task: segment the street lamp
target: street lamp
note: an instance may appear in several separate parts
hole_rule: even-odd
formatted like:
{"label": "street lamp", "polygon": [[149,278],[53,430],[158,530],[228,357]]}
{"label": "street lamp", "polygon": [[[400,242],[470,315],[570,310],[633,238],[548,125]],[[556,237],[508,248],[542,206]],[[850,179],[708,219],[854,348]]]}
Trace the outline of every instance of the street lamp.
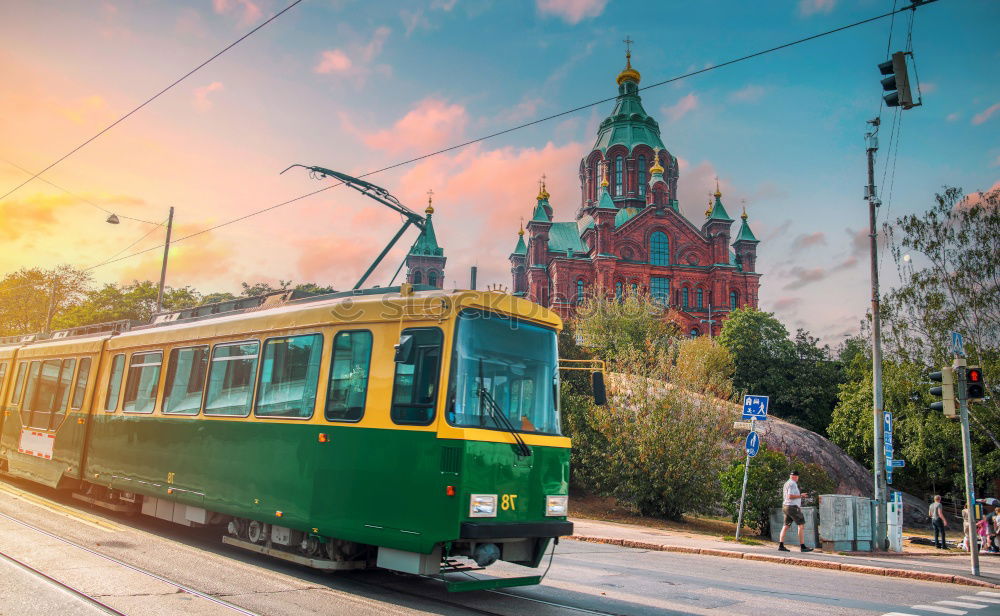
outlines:
{"label": "street lamp", "polygon": [[[163,254],[156,306],[154,314],[159,314],[162,310],[165,281],[171,238],[174,209],[171,205],[169,209],[166,231],[166,237]],[[111,213],[106,220],[107,223],[116,225],[120,222],[116,214]]]}

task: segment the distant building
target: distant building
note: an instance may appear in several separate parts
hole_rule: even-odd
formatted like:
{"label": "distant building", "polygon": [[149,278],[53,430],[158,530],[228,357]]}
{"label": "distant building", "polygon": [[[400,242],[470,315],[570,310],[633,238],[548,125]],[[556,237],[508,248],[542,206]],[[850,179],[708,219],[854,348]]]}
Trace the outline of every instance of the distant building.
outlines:
{"label": "distant building", "polygon": [[426,219],[425,226],[407,255],[405,261],[407,268],[406,282],[414,284],[428,285],[434,287],[443,288],[444,282],[444,271],[446,260],[442,249],[438,244],[432,222],[432,217],[434,210],[429,196],[426,210]]}
{"label": "distant building", "polygon": [[749,226],[745,209],[735,238],[730,234],[733,221],[723,204],[718,185],[700,229],[681,214],[677,199],[678,161],[662,144],[658,123],[644,111],[638,91],[640,73],[631,67],[629,52],[625,69],[617,77],[619,93],[612,113],[600,124],[593,149],[580,163],[581,199],[575,222],[555,222],[549,194],[543,180],[527,230],[521,228],[514,252],[510,255],[514,293],[551,308],[565,318],[572,315],[577,304],[589,293],[603,293],[620,297],[629,292],[646,293],[679,312],[683,328],[692,335],[706,334],[710,307],[716,335],[721,328],[720,319],[739,306],[757,307],[760,276],[755,270],[757,240]]}

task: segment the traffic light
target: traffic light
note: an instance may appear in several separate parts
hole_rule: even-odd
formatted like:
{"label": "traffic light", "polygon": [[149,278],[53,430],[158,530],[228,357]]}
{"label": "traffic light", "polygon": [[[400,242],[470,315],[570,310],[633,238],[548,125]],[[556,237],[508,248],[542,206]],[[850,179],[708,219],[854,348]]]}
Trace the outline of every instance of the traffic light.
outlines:
{"label": "traffic light", "polygon": [[982,371],[979,366],[972,366],[967,368],[966,377],[967,385],[966,389],[967,395],[968,402],[983,400],[985,396],[985,388]]}
{"label": "traffic light", "polygon": [[905,110],[913,107],[913,103],[909,83],[905,52],[892,53],[891,60],[878,65],[882,75],[888,76],[880,81],[884,91],[889,92],[883,97],[888,107],[900,106]]}
{"label": "traffic light", "polygon": [[945,417],[956,417],[955,393],[954,384],[954,369],[950,367],[944,367],[938,372],[932,372],[929,376],[931,380],[942,383],[942,385],[930,388],[930,393],[935,396],[941,397],[942,401],[931,403],[930,408],[934,410],[943,411]]}

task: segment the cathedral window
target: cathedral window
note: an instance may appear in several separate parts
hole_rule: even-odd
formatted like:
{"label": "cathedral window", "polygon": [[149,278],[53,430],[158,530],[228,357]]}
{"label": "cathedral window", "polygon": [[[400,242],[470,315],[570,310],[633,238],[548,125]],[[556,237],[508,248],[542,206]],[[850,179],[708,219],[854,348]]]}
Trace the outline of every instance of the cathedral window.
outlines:
{"label": "cathedral window", "polygon": [[633,282],[631,285],[631,291],[633,295],[637,296],[639,291],[638,284]]}
{"label": "cathedral window", "polygon": [[413,275],[413,284],[421,284],[422,282],[422,274],[420,271],[416,271]]}
{"label": "cathedral window", "polygon": [[619,281],[615,283],[615,296],[616,300],[620,301],[623,296],[623,282]]}
{"label": "cathedral window", "polygon": [[437,277],[436,273],[432,271],[428,273],[428,284],[433,287],[437,287]]}
{"label": "cathedral window", "polygon": [[699,288],[697,290],[697,309],[704,309],[704,293],[703,289]]}
{"label": "cathedral window", "polygon": [[685,286],[682,290],[682,305],[685,309],[689,307],[689,288]]}
{"label": "cathedral window", "polygon": [[584,298],[585,290],[585,284],[583,278],[577,280],[576,300],[578,304],[579,303],[583,302]]}
{"label": "cathedral window", "polygon": [[619,155],[615,159],[615,196],[619,196],[623,195],[623,157]]}
{"label": "cathedral window", "polygon": [[695,338],[699,336],[699,332],[698,328],[692,328],[690,332],[690,336],[691,338]]}
{"label": "cathedral window", "polygon": [[650,282],[650,295],[655,302],[665,306],[669,303],[670,283],[670,279],[665,277],[651,277]]}
{"label": "cathedral window", "polygon": [[652,265],[663,266],[669,265],[669,241],[667,236],[664,232],[657,231],[652,234],[650,240],[650,262]]}
{"label": "cathedral window", "polygon": [[735,311],[738,307],[738,295],[737,291],[731,291],[730,296],[730,308]]}
{"label": "cathedral window", "polygon": [[592,171],[590,198],[595,201],[599,199],[599,186],[601,182],[600,173],[600,161],[595,161]]}
{"label": "cathedral window", "polygon": [[646,159],[644,155],[640,155],[638,158],[638,190],[640,197],[645,197],[646,193]]}

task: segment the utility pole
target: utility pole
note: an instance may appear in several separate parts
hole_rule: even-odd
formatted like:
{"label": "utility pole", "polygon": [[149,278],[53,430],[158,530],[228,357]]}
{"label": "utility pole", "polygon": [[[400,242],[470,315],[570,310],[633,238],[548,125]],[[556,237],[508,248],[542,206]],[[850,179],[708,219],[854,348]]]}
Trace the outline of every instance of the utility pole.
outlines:
{"label": "utility pole", "polygon": [[873,386],[873,412],[874,494],[876,505],[875,542],[879,550],[886,550],[887,528],[887,487],[885,471],[883,414],[884,408],[882,376],[882,363],[879,278],[878,265],[878,237],[876,225],[876,209],[880,204],[876,194],[874,182],[874,155],[878,148],[877,135],[880,120],[876,118],[868,122],[874,129],[866,134],[866,145],[868,182],[866,193],[869,209],[871,288]]}
{"label": "utility pole", "polygon": [[174,209],[172,205],[169,210],[165,243],[160,276],[155,314],[161,313],[163,306],[163,299],[165,283],[165,279],[167,268],[172,229],[172,222]]}
{"label": "utility pole", "polygon": [[975,491],[970,435],[968,401],[966,359],[956,354],[953,361],[955,376],[957,397],[959,402],[963,453],[963,460],[966,488],[966,503],[969,513],[969,528],[967,540],[969,546],[971,561],[971,573],[976,576],[980,575],[978,548],[978,534],[976,530]]}

